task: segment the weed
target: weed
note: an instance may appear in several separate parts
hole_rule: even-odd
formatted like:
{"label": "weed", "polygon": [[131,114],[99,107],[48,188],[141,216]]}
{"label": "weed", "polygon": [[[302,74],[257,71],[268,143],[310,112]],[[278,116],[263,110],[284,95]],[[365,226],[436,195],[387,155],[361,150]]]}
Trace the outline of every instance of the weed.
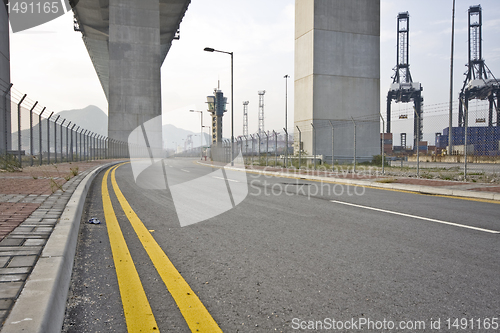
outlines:
{"label": "weed", "polygon": [[0,167],[8,172],[17,172],[22,170],[22,166],[19,163],[18,159],[13,155],[8,154],[6,155],[0,156]]}
{"label": "weed", "polygon": [[77,166],[73,168],[70,168],[71,172],[71,173],[73,176],[77,176],[79,171],[79,167]]}
{"label": "weed", "polygon": [[63,190],[62,185],[59,184],[51,177],[49,181],[52,193],[55,193],[58,189],[64,192],[64,188]]}

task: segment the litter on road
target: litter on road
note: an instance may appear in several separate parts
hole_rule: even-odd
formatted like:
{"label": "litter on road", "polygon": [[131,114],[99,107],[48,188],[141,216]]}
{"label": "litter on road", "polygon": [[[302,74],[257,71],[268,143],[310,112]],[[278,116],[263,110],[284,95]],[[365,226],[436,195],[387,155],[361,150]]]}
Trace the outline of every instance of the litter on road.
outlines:
{"label": "litter on road", "polygon": [[95,218],[92,218],[88,220],[88,223],[91,224],[100,224],[101,222],[101,221]]}

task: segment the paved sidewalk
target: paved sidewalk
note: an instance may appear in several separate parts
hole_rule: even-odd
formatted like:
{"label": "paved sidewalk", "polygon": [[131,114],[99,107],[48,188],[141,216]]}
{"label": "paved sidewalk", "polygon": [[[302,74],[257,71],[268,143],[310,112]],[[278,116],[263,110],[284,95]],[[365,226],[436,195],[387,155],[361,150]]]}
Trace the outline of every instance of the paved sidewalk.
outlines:
{"label": "paved sidewalk", "polygon": [[55,165],[28,167],[19,172],[0,172],[0,316],[2,325],[13,306],[38,259],[47,241],[73,192],[84,177],[92,170],[101,165],[112,162],[112,160],[99,160],[99,161],[65,163]]}

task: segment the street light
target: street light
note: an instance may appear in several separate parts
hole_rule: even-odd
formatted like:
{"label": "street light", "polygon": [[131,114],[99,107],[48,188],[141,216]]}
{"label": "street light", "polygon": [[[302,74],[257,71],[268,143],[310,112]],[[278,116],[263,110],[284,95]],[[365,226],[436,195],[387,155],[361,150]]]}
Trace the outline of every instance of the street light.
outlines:
{"label": "street light", "polygon": [[233,52],[229,52],[217,50],[207,47],[203,50],[209,52],[217,52],[221,53],[230,54],[231,58],[231,166],[235,165],[234,164],[234,120],[233,113],[234,109],[233,88]]}
{"label": "street light", "polygon": [[204,159],[203,158],[203,143],[202,145],[203,137],[203,111],[188,110],[191,112],[199,112],[200,114],[201,123],[200,134],[200,160]]}
{"label": "street light", "polygon": [[287,169],[288,165],[288,137],[287,118],[287,81],[290,76],[289,75],[285,75],[284,77],[286,82],[285,96],[285,130],[286,140],[285,161],[285,166]]}

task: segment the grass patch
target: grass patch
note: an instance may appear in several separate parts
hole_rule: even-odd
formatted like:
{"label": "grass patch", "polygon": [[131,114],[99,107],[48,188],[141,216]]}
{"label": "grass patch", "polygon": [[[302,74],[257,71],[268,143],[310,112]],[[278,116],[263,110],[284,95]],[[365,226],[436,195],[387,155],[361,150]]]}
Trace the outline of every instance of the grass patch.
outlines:
{"label": "grass patch", "polygon": [[8,172],[15,172],[22,171],[22,167],[19,163],[19,161],[16,156],[9,154],[5,155],[0,156],[0,168]]}
{"label": "grass patch", "polygon": [[389,178],[391,179],[386,179],[376,180],[377,183],[396,183],[397,181],[397,179],[395,179]]}

